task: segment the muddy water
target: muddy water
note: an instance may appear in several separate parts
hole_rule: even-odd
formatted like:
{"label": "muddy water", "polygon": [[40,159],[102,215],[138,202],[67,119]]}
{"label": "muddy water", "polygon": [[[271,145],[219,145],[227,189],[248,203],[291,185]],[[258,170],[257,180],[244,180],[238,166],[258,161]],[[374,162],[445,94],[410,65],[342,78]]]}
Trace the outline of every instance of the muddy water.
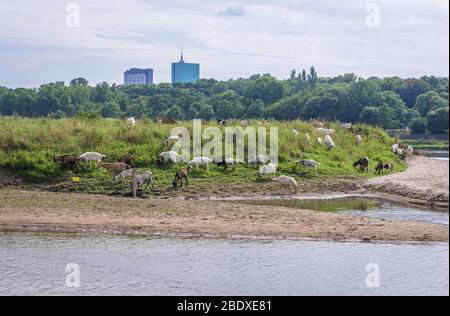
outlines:
{"label": "muddy water", "polygon": [[[308,241],[222,240],[196,239],[156,239],[103,236],[78,237],[63,235],[42,235],[18,233],[0,233],[0,295],[222,295],[449,295],[449,244],[395,244],[345,243]],[[80,269],[80,288],[69,288],[65,286],[66,275],[65,268],[68,263],[77,263]],[[365,283],[369,273],[365,269],[373,262],[379,269],[379,287],[371,288]]]}
{"label": "muddy water", "polygon": [[371,196],[359,196],[347,196],[332,198],[295,198],[273,199],[246,200],[242,199],[233,201],[234,202],[255,205],[263,205],[280,206],[326,212],[334,212],[353,215],[357,215],[397,220],[408,220],[426,222],[445,225],[449,225],[449,212],[439,212],[434,210],[420,209],[393,203],[382,199]]}
{"label": "muddy water", "polygon": [[447,150],[419,150],[420,154],[424,156],[429,157],[440,160],[444,160],[448,161],[449,159],[449,151]]}

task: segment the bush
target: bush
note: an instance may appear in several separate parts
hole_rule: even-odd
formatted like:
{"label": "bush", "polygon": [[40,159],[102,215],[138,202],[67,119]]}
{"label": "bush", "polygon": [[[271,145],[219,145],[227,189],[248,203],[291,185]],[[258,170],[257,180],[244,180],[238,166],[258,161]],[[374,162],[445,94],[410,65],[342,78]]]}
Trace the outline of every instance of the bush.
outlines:
{"label": "bush", "polygon": [[426,119],[422,117],[419,117],[414,119],[410,122],[409,127],[412,131],[413,134],[422,134],[426,133],[427,125],[427,121]]}
{"label": "bush", "polygon": [[428,129],[433,133],[442,133],[448,130],[449,128],[449,108],[447,107],[443,107],[445,108],[440,108],[436,110],[432,111],[427,115],[427,120],[426,118]]}

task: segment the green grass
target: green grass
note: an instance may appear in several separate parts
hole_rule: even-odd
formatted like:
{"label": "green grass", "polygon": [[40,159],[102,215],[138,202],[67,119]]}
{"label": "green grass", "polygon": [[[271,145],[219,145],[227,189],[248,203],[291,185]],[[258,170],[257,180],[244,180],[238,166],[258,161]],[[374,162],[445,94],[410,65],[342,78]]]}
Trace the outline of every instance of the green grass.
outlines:
{"label": "green grass", "polygon": [[448,150],[449,148],[449,143],[448,141],[428,140],[403,140],[404,144],[407,146],[411,145],[416,149],[437,149]]}
{"label": "green grass", "polygon": [[[159,186],[170,186],[175,172],[183,165],[160,167],[154,164],[159,152],[167,150],[162,144],[164,137],[168,136],[174,126],[154,123],[150,120],[140,120],[133,129],[128,129],[124,121],[116,120],[98,120],[60,119],[62,120],[0,117],[0,168],[15,176],[21,177],[27,181],[36,183],[65,182],[75,172],[61,169],[59,165],[53,162],[53,155],[74,154],[81,154],[87,151],[95,151],[106,155],[106,162],[115,162],[123,155],[130,153],[136,158],[135,164],[142,170],[150,170],[156,173],[156,179]],[[337,147],[333,151],[329,151],[323,146],[315,145],[316,134],[313,124],[300,121],[290,122],[271,122],[271,126],[279,126],[279,174],[293,175],[298,178],[305,172],[300,167],[296,167],[295,160],[301,158],[317,160],[320,164],[318,179],[333,178],[351,178],[375,176],[373,172],[368,175],[362,175],[351,165],[355,160],[363,156],[368,156],[371,160],[371,172],[378,160],[396,162],[396,171],[402,171],[406,167],[389,151],[393,141],[384,131],[365,125],[356,126],[363,137],[362,146],[355,146],[355,135],[339,128],[339,124],[329,124],[336,130],[333,139]],[[193,170],[190,178],[203,180],[197,181],[199,190],[205,189],[214,190],[214,183],[232,183],[238,187],[261,181],[258,177],[255,169],[240,165],[236,172],[223,170],[212,165],[209,172]],[[122,186],[113,182],[106,172],[94,166],[80,173],[83,185],[73,186],[74,190],[92,192],[115,192]],[[304,134],[309,132],[313,144],[309,144]],[[187,127],[192,131],[192,122],[181,122]],[[215,122],[209,122],[202,126],[216,126]],[[293,127],[300,132],[296,137],[292,132]],[[306,178],[316,179],[314,175],[310,174]],[[253,126],[260,126],[255,122],[251,122]]]}

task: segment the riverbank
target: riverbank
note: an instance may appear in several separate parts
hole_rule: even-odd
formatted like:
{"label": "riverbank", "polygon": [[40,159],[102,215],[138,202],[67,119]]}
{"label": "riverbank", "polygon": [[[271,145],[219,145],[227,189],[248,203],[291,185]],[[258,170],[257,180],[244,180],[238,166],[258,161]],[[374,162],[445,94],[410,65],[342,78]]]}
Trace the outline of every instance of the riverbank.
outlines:
{"label": "riverbank", "polygon": [[200,237],[217,237],[221,238],[238,237],[288,238],[297,239],[310,238],[328,240],[400,241],[429,242],[448,242],[448,228],[439,225],[402,221],[395,221],[287,208],[282,207],[247,205],[216,201],[143,199],[135,199],[89,194],[44,192],[0,189],[0,230],[40,231],[82,233],[106,233],[136,235],[182,235]]}
{"label": "riverbank", "polygon": [[364,188],[370,192],[384,193],[390,196],[397,196],[401,199],[406,201],[433,206],[437,206],[441,208],[448,208],[449,200],[449,162],[425,157],[415,156],[407,159],[408,168],[405,172],[393,174],[382,177],[370,179],[366,183]]}

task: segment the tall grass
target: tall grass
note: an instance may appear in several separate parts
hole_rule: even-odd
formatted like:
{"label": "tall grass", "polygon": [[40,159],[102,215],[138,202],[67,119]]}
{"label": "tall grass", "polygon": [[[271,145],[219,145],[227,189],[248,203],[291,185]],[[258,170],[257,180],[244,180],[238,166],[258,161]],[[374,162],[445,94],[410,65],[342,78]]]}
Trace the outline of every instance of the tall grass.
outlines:
{"label": "tall grass", "polygon": [[[34,182],[42,182],[66,175],[70,175],[73,171],[63,170],[52,159],[54,155],[71,154],[81,154],[87,151],[97,151],[106,155],[106,161],[116,161],[125,154],[132,154],[136,159],[136,165],[156,172],[165,182],[169,183],[176,167],[160,168],[154,164],[159,153],[167,149],[162,144],[162,140],[168,135],[174,126],[155,123],[149,120],[142,120],[131,130],[121,120],[37,119],[10,117],[0,117],[0,167],[10,173]],[[372,127],[363,125],[357,126],[363,137],[363,145],[355,146],[355,135],[339,127],[338,123],[329,125],[336,130],[333,137],[336,146],[333,151],[328,151],[324,145],[315,145],[316,133],[313,124],[300,121],[290,122],[271,122],[271,126],[277,126],[279,130],[279,173],[291,174],[296,173],[295,160],[302,158],[320,161],[319,176],[357,176],[358,172],[352,165],[353,161],[363,156],[367,156],[373,161],[396,161],[397,170],[404,170],[404,165],[389,151],[393,140],[382,131]],[[255,169],[240,167],[239,172],[225,176],[238,183],[247,183],[257,180]],[[217,169],[206,176],[211,179],[222,179],[225,175]],[[83,175],[96,178],[104,175],[97,169],[91,169]],[[181,124],[192,131],[192,122],[182,122]],[[306,132],[311,135],[312,145],[308,142],[305,136]],[[206,177],[202,172],[194,172],[194,176]],[[216,126],[215,122],[207,122],[203,126]],[[292,131],[293,127],[300,132],[297,137]],[[250,125],[258,127],[258,122],[254,121]]]}

